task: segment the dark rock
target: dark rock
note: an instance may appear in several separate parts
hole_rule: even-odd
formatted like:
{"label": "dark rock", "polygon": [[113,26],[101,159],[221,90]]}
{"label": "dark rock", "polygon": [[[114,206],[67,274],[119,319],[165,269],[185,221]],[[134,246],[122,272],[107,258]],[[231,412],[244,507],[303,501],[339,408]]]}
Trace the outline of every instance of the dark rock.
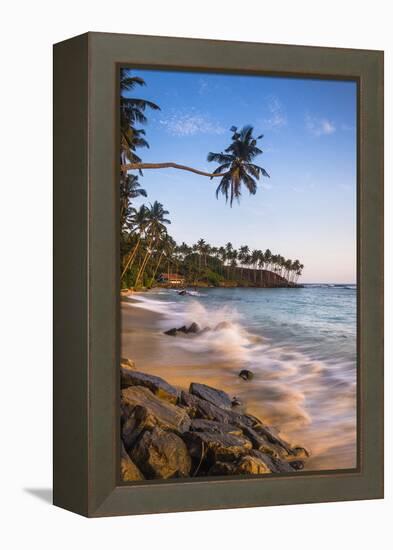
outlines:
{"label": "dark rock", "polygon": [[193,419],[190,426],[189,430],[199,432],[208,432],[224,434],[227,433],[238,436],[242,436],[243,432],[239,427],[229,424],[222,423],[214,421],[201,419]]}
{"label": "dark rock", "polygon": [[148,479],[164,479],[185,477],[189,477],[191,466],[191,459],[185,443],[176,434],[164,431],[159,428],[154,428],[153,431],[145,431],[131,451],[131,457]]}
{"label": "dark rock", "polygon": [[187,328],[187,333],[198,333],[200,330],[200,328],[198,324],[194,322]]}
{"label": "dark rock", "polygon": [[267,440],[267,442],[279,447],[289,455],[294,454],[289,444],[282,439],[278,436],[272,433],[267,427],[262,424],[252,426],[254,431]]}
{"label": "dark rock", "polygon": [[129,452],[146,426],[147,427],[153,428],[157,423],[155,418],[148,414],[147,409],[138,405],[132,410],[130,415],[123,421],[121,428],[121,436],[126,450]]}
{"label": "dark rock", "polygon": [[159,377],[128,369],[121,368],[121,385],[122,389],[132,386],[143,386],[148,388],[156,395],[161,398],[173,403],[176,403],[178,394],[177,390],[163,379]]}
{"label": "dark rock", "polygon": [[177,329],[175,328],[171,328],[173,329],[170,329],[164,332],[164,334],[172,336],[176,336],[177,332]]}
{"label": "dark rock", "polygon": [[[143,413],[147,415],[147,421],[150,427],[156,425],[165,430],[171,430],[180,433],[188,430],[190,425],[190,419],[185,408],[178,407],[168,402],[157,397],[147,388],[140,386],[131,386],[121,391],[121,402],[123,425],[131,415],[135,408],[139,406],[146,410]],[[137,414],[142,415],[142,411]]]}
{"label": "dark rock", "polygon": [[187,328],[184,324],[183,326],[177,329],[177,332],[187,333]]}
{"label": "dark rock", "polygon": [[244,380],[252,380],[254,376],[253,372],[249,370],[245,369],[244,369],[240,371],[239,376],[240,377]]}
{"label": "dark rock", "polygon": [[189,394],[190,393],[213,404],[214,405],[221,408],[230,410],[232,406],[231,399],[227,393],[221,390],[216,389],[205,384],[191,383],[189,390]]}
{"label": "dark rock", "polygon": [[304,462],[300,460],[297,460],[289,462],[289,464],[293,469],[298,470],[302,470],[304,467]]}
{"label": "dark rock", "polygon": [[234,460],[247,453],[251,450],[252,446],[248,440],[242,437],[236,436],[230,434],[205,432],[187,432],[182,436],[189,450],[191,457],[199,463],[203,460],[212,465],[215,461],[223,461]]}
{"label": "dark rock", "polygon": [[132,360],[131,359],[122,357],[120,361],[120,364],[121,368],[134,370],[136,367],[135,362]]}
{"label": "dark rock", "polygon": [[144,477],[138,468],[130,458],[122,444],[121,453],[121,462],[120,466],[121,472],[121,477],[124,482],[138,481],[144,479]]}

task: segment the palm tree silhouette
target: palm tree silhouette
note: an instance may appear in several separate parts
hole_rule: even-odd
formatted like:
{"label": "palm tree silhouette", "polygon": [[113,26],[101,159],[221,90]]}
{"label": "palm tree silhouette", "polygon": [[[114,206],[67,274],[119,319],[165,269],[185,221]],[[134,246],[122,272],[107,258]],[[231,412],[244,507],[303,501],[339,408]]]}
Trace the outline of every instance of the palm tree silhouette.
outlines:
{"label": "palm tree silhouette", "polygon": [[264,152],[257,147],[257,141],[264,136],[253,137],[253,127],[248,125],[243,127],[239,132],[236,126],[231,127],[232,137],[232,142],[225,150],[225,152],[217,153],[210,152],[207,157],[208,162],[216,162],[220,164],[213,173],[216,175],[226,171],[222,177],[216,191],[216,198],[220,193],[225,196],[227,201],[229,197],[231,207],[235,197],[239,201],[241,194],[241,187],[243,183],[253,196],[257,189],[257,180],[262,176],[269,177],[267,171],[253,162],[255,158]]}

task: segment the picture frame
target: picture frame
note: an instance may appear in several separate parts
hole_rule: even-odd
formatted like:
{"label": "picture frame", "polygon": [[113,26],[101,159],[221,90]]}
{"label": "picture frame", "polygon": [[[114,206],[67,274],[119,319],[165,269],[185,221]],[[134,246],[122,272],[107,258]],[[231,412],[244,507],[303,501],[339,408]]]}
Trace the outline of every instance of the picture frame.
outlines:
{"label": "picture frame", "polygon": [[[293,504],[383,498],[383,52],[376,51],[130,35],[90,32],[54,45],[54,303],[53,474],[54,504],[82,515],[92,517]],[[294,476],[175,480],[163,482],[148,481],[135,485],[124,485],[119,478],[119,425],[120,299],[118,255],[119,238],[118,141],[118,74],[120,66],[245,74],[256,74],[325,79],[357,80],[358,100],[357,178],[358,356],[358,467],[356,471],[305,472]]]}

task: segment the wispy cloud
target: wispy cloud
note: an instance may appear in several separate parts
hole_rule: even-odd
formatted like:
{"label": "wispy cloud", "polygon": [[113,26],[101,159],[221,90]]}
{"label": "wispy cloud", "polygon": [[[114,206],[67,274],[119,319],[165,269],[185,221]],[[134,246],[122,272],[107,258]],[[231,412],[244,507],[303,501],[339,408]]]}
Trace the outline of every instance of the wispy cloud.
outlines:
{"label": "wispy cloud", "polygon": [[212,119],[207,115],[193,111],[187,112],[175,112],[165,118],[160,119],[160,123],[166,130],[170,134],[174,136],[193,136],[199,134],[212,134],[219,135],[225,133],[226,129],[216,121]]}
{"label": "wispy cloud", "polygon": [[282,127],[287,125],[287,117],[283,106],[280,100],[276,96],[270,95],[267,99],[267,106],[269,113],[268,117],[263,120],[264,125],[271,129],[278,129]]}
{"label": "wispy cloud", "polygon": [[336,132],[336,126],[330,119],[324,118],[312,117],[311,115],[307,114],[305,118],[306,129],[314,136],[319,137],[325,135],[330,135]]}

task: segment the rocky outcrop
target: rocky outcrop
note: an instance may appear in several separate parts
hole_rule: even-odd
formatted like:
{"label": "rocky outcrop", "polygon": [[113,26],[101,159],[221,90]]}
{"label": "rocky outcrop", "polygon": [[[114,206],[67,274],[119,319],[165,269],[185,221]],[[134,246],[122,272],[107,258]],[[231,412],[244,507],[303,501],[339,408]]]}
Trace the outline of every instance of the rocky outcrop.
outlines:
{"label": "rocky outcrop", "polygon": [[122,440],[121,473],[124,481],[137,481],[143,479],[162,479],[209,476],[238,475],[260,475],[286,473],[294,474],[303,468],[309,454],[307,450],[298,446],[293,447],[257,418],[249,414],[239,411],[232,397],[223,391],[206,385],[193,382],[188,391],[179,391],[161,378],[122,367],[121,372],[121,436]]}

